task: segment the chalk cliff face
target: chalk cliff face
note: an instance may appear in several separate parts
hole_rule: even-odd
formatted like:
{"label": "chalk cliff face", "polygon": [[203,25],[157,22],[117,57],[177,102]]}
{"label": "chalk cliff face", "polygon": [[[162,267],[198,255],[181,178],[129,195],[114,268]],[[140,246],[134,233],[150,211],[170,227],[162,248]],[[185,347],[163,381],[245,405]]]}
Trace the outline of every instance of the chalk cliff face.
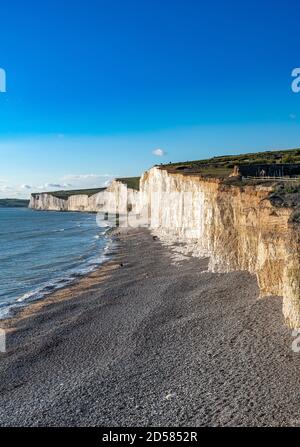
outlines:
{"label": "chalk cliff face", "polygon": [[49,194],[41,194],[31,199],[30,206],[35,209],[74,211],[100,211],[120,214],[120,224],[124,226],[133,226],[137,224],[133,216],[137,214],[144,214],[144,220],[163,240],[171,242],[184,242],[184,252],[190,252],[195,256],[210,256],[209,269],[216,272],[226,272],[234,270],[246,270],[257,276],[261,296],[272,295],[283,295],[283,313],[288,324],[292,327],[300,327],[300,225],[292,222],[290,218],[294,210],[288,207],[279,207],[272,204],[268,197],[271,191],[270,187],[262,186],[237,186],[225,184],[218,179],[209,179],[181,173],[172,173],[156,167],[151,169],[142,176],[139,191],[128,189],[123,183],[114,181],[107,190],[89,197],[84,195],[71,196],[68,200],[58,199]]}
{"label": "chalk cliff face", "polygon": [[49,193],[32,194],[31,197],[29,207],[36,210],[53,211],[68,211],[91,212],[98,212],[121,213],[125,215],[129,211],[135,212],[138,205],[140,196],[139,191],[128,188],[125,184],[119,181],[113,181],[108,188],[91,196],[83,194],[70,195],[67,200],[58,198]]}
{"label": "chalk cliff face", "polygon": [[256,275],[262,296],[271,295],[283,295],[283,312],[288,325],[300,328],[300,232],[297,224],[289,223],[293,209],[274,207],[268,199],[271,187],[255,186],[246,186],[242,187],[222,184],[219,179],[207,179],[178,173],[174,174],[158,168],[153,168],[141,178],[141,189],[143,199],[150,209],[152,227],[160,237],[168,241],[180,241],[185,243],[187,250],[198,256],[210,256],[209,268],[213,271],[226,272],[233,270],[246,270]]}
{"label": "chalk cliff face", "polygon": [[39,210],[50,211],[88,211],[90,207],[90,203],[93,203],[93,196],[89,197],[86,195],[80,195],[70,196],[67,200],[56,197],[49,193],[42,193],[40,194],[36,194],[31,196],[29,207],[33,209]]}
{"label": "chalk cliff face", "polygon": [[39,194],[31,195],[29,206],[29,208],[40,210],[64,211],[67,211],[67,201],[53,196],[50,194],[46,193],[43,193]]}

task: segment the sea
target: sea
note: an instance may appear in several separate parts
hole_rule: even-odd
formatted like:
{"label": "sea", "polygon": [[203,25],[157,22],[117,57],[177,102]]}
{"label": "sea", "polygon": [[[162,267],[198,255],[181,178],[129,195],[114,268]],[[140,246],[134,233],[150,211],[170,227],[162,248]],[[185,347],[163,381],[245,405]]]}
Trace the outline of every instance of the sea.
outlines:
{"label": "sea", "polygon": [[112,241],[108,234],[108,228],[102,228],[97,225],[95,214],[68,212],[52,212],[36,211],[25,208],[0,208],[0,320],[12,315],[16,309],[24,306],[33,301],[41,299],[54,291],[67,286],[81,277],[88,274],[100,266],[109,256],[112,245]]}

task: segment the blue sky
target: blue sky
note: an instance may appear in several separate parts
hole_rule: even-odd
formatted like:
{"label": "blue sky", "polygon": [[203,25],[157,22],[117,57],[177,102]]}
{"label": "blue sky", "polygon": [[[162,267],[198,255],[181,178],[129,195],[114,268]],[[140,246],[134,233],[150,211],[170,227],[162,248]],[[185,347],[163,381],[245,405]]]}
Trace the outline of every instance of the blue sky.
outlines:
{"label": "blue sky", "polygon": [[[291,91],[291,70],[300,66],[299,35],[300,2],[242,1],[150,0],[86,0],[60,1],[10,0],[1,6],[0,49],[0,66],[7,72],[7,93],[0,93],[0,197],[26,197],[32,190],[97,186],[108,182],[112,177],[136,175],[156,163],[201,158],[221,154],[300,146],[300,95]],[[152,153],[159,148],[163,156]]]}

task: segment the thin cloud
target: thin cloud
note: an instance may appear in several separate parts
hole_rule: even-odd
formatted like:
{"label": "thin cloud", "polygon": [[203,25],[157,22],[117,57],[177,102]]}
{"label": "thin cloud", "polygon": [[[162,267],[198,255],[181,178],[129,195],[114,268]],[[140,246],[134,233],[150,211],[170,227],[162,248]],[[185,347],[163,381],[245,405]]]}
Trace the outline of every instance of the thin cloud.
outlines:
{"label": "thin cloud", "polygon": [[47,183],[46,185],[45,183],[45,188],[62,188],[67,187],[70,185],[55,183]]}
{"label": "thin cloud", "polygon": [[38,185],[26,184],[26,183],[17,185],[9,184],[4,180],[0,178],[0,198],[14,197],[29,198],[32,192],[47,192],[58,190],[85,189],[103,187],[108,186],[114,178],[119,177],[111,174],[82,174],[68,175],[55,181]]}
{"label": "thin cloud", "polygon": [[12,191],[14,188],[8,185],[0,185],[0,191],[4,192],[7,191]]}
{"label": "thin cloud", "polygon": [[67,175],[62,178],[65,180],[78,180],[95,179],[100,179],[113,177],[115,177],[110,174],[77,174],[73,175]]}
{"label": "thin cloud", "polygon": [[159,148],[158,148],[152,151],[153,156],[154,155],[160,157],[162,157],[166,155],[166,153],[163,149]]}
{"label": "thin cloud", "polygon": [[94,188],[107,186],[116,176],[111,174],[99,174],[89,173],[87,174],[72,174],[64,176],[62,179],[65,182],[70,182],[74,188],[79,189]]}

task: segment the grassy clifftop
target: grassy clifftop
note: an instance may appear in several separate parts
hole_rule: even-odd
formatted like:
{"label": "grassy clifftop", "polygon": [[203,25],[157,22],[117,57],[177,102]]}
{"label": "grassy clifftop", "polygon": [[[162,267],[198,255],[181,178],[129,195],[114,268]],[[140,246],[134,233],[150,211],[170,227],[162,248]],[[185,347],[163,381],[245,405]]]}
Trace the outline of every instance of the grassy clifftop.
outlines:
{"label": "grassy clifftop", "polygon": [[232,171],[235,165],[260,164],[279,164],[300,163],[300,148],[295,149],[283,150],[269,151],[236,155],[219,156],[208,159],[171,163],[164,165],[159,165],[163,168],[172,171],[179,171],[215,177],[228,177]]}
{"label": "grassy clifftop", "polygon": [[128,178],[117,178],[116,181],[118,181],[127,185],[128,188],[132,189],[139,190],[140,177],[130,177]]}
{"label": "grassy clifftop", "polygon": [[90,189],[70,190],[65,190],[49,192],[47,192],[35,193],[31,195],[34,197],[41,194],[48,194],[58,198],[61,199],[67,200],[70,196],[77,195],[85,195],[89,196],[89,197],[102,191],[106,189],[107,188],[92,188],[94,189]]}

